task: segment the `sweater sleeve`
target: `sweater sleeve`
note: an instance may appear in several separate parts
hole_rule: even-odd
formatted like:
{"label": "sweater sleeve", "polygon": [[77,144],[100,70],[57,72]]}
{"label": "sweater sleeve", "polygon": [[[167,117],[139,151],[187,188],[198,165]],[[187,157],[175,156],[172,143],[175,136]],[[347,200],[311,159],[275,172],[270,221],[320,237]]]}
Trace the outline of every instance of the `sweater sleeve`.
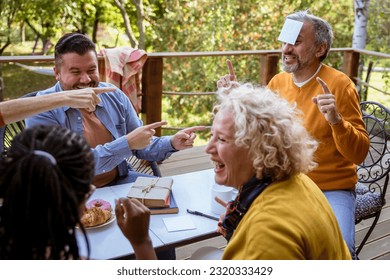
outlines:
{"label": "sweater sleeve", "polygon": [[337,94],[336,103],[338,110],[343,120],[338,124],[331,126],[333,138],[335,142],[338,151],[346,158],[347,158],[356,164],[360,164],[365,158],[368,152],[370,141],[362,119],[358,94],[355,88],[351,83],[339,94]]}

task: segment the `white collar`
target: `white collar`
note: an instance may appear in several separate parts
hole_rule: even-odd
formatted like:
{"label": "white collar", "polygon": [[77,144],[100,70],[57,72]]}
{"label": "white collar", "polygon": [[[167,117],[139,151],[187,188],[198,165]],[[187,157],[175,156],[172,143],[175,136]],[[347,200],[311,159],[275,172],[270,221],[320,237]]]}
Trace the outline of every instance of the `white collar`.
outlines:
{"label": "white collar", "polygon": [[320,70],[322,66],[322,63],[321,63],[316,71],[310,78],[305,81],[301,82],[295,82],[294,80],[294,84],[298,87],[302,87],[306,84],[317,75]]}

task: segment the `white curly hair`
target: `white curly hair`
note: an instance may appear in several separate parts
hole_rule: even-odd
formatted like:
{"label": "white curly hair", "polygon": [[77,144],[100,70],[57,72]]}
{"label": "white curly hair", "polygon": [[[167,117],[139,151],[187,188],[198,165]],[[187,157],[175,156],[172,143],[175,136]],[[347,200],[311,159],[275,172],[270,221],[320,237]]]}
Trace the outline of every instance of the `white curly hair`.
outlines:
{"label": "white curly hair", "polygon": [[301,112],[288,103],[288,102],[266,87],[258,87],[248,83],[245,84],[233,83],[230,88],[220,88],[217,93],[219,98],[220,104],[214,108],[214,114],[218,111],[223,111],[232,113],[235,126],[235,144],[238,146],[243,146],[249,149],[249,154],[252,155],[253,165],[256,172],[256,177],[260,179],[266,176],[271,176],[274,181],[284,180],[294,174],[308,172],[317,166],[313,159],[314,154],[318,146],[318,142],[313,138],[309,134],[302,124]]}

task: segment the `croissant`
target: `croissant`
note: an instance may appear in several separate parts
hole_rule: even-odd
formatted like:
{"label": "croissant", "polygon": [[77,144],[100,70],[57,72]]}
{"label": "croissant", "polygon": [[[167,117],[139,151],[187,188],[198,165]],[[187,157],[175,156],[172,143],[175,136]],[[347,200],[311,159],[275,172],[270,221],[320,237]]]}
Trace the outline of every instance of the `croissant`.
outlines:
{"label": "croissant", "polygon": [[91,208],[86,210],[84,214],[81,219],[81,222],[84,227],[90,227],[100,225],[104,223],[110,219],[112,215],[111,211],[104,210],[98,207],[93,207]]}

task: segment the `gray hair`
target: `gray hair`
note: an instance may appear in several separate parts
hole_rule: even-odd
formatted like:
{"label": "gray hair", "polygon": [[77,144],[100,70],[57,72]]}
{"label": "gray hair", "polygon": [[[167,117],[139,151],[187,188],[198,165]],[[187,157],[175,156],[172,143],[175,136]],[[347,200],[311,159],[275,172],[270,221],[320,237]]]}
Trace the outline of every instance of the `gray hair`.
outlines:
{"label": "gray hair", "polygon": [[288,19],[294,20],[302,22],[308,22],[312,24],[314,31],[315,41],[316,47],[322,44],[326,44],[326,51],[324,55],[320,57],[320,61],[323,61],[327,56],[330,50],[333,40],[333,33],[331,25],[323,19],[318,17],[311,14],[307,11],[299,11],[294,13],[287,16]]}

